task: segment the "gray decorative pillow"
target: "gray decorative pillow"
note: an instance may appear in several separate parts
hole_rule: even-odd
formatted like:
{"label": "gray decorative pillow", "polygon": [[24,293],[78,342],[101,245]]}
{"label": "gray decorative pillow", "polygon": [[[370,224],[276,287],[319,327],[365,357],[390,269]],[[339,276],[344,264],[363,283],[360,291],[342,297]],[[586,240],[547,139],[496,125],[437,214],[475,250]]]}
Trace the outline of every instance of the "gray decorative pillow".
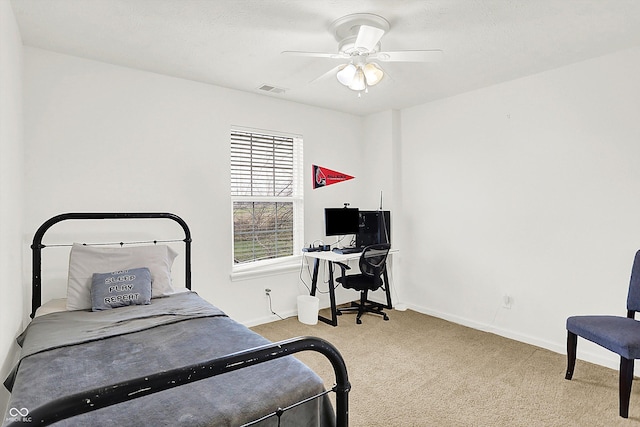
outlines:
{"label": "gray decorative pillow", "polygon": [[92,311],[98,311],[131,305],[139,305],[150,304],[151,296],[151,274],[148,268],[144,267],[117,271],[108,273],[95,273],[92,277],[91,293]]}

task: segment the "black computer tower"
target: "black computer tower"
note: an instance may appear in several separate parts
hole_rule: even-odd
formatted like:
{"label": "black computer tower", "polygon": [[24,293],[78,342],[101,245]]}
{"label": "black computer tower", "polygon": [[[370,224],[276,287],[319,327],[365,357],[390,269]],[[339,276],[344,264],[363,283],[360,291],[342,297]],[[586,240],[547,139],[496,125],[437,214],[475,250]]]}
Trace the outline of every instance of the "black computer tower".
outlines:
{"label": "black computer tower", "polygon": [[359,232],[356,236],[356,245],[359,247],[363,247],[374,244],[383,243],[391,243],[391,237],[390,228],[391,222],[390,215],[390,211],[361,211],[359,212],[360,218]]}

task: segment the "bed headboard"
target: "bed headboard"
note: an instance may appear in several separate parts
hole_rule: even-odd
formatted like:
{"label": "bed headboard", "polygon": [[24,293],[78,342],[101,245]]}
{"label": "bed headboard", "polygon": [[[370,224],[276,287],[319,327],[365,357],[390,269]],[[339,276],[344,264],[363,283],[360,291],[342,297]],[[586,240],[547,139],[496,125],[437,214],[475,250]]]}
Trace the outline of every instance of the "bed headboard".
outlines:
{"label": "bed headboard", "polygon": [[41,273],[42,265],[41,250],[47,246],[42,244],[43,237],[49,228],[58,223],[65,220],[102,219],[166,219],[175,221],[182,227],[185,236],[183,240],[185,244],[185,287],[191,290],[191,234],[188,226],[184,220],[175,214],[169,213],[164,213],[150,212],[148,213],[66,213],[55,216],[44,222],[35,233],[31,247],[32,251],[32,307],[31,318],[35,317],[35,313],[41,304]]}

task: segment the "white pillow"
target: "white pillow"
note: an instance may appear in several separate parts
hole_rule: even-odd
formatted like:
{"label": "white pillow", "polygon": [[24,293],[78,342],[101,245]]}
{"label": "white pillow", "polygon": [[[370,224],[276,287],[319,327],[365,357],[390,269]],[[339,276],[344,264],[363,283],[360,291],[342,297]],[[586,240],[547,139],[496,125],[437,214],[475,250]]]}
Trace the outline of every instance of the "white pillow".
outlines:
{"label": "white pillow", "polygon": [[171,267],[175,258],[178,254],[171,248],[165,245],[131,246],[125,246],[120,248],[87,246],[74,242],[70,254],[67,293],[67,310],[80,310],[92,308],[91,297],[91,281],[93,274],[135,268],[142,266],[146,267],[151,271],[152,287],[152,297],[157,297],[174,293],[171,277]]}
{"label": "white pillow", "polygon": [[39,307],[36,311],[34,318],[43,315],[57,312],[61,312],[66,311],[66,298],[62,298],[56,299],[51,300],[44,304]]}

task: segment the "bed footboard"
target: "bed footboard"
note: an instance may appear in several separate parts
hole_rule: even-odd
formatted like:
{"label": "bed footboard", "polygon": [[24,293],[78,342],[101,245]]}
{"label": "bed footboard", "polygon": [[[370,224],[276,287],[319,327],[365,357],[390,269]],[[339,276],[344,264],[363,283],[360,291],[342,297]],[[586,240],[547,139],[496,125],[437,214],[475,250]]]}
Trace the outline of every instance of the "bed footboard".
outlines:
{"label": "bed footboard", "polygon": [[[29,412],[30,421],[36,425],[45,426],[78,415],[186,384],[276,359],[302,351],[315,351],[324,355],[331,362],[336,378],[336,383],[332,390],[336,393],[336,426],[341,427],[348,427],[348,395],[350,388],[345,362],[338,350],[330,343],[318,337],[298,337],[230,354],[207,362],[146,376],[68,396],[51,401]],[[9,426],[25,425],[23,423],[15,422]]]}

